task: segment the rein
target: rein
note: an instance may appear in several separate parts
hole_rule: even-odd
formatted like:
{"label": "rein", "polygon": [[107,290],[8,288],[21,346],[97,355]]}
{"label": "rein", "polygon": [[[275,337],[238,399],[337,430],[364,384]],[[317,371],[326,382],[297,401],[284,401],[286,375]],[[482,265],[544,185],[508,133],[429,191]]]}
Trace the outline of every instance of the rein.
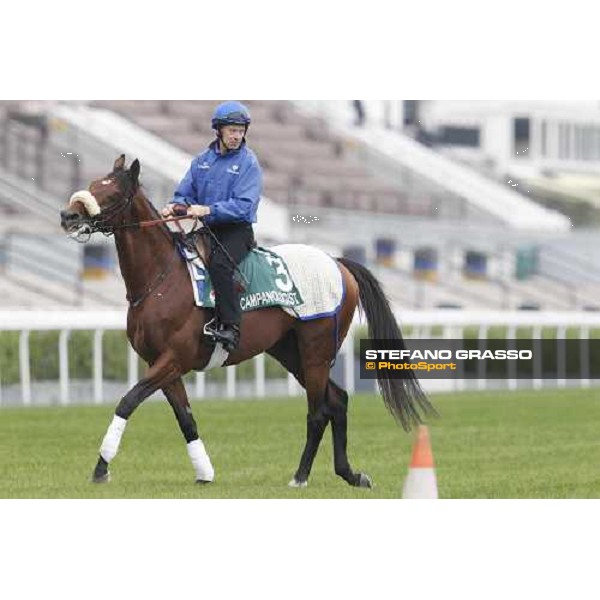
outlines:
{"label": "rein", "polygon": [[178,251],[175,246],[171,259],[163,271],[160,272],[142,294],[137,299],[133,300],[127,294],[126,298],[131,308],[136,308],[141,305],[144,301],[167,277],[170,273],[174,264],[175,259],[178,255]]}
{"label": "rein", "polygon": [[99,232],[109,236],[115,233],[114,231],[122,229],[142,229],[159,225],[164,223],[180,221],[181,220],[197,218],[189,215],[184,215],[175,217],[130,223],[115,225],[104,224],[95,220],[91,224],[93,231],[91,232]]}
{"label": "rein", "polygon": [[[104,211],[101,219],[92,220],[86,225],[84,225],[85,231],[80,231],[85,237],[84,242],[88,240],[92,233],[101,233],[107,236],[114,235],[115,231],[126,229],[142,229],[163,224],[164,223],[178,221],[193,218],[192,216],[186,215],[163,219],[158,219],[117,225],[106,222],[111,220],[122,213],[131,206],[133,200],[133,196],[129,196],[124,203],[118,205],[111,209]],[[141,305],[154,290],[160,286],[171,272],[178,254],[177,248],[175,245],[172,256],[165,268],[157,275],[140,296],[134,299],[127,295],[126,298],[131,308],[136,308]]]}
{"label": "rein", "polygon": [[[175,246],[173,256],[165,268],[152,282],[143,293],[142,295],[133,301],[128,295],[126,298],[129,303],[131,308],[135,308],[142,304],[147,297],[165,280],[170,273],[178,253],[177,247]],[[153,220],[117,226],[119,228],[136,228],[141,229],[159,225],[166,222],[180,221],[185,219],[196,218],[188,215],[182,216],[163,219]],[[226,249],[221,243],[209,227],[204,224],[204,229],[217,245],[232,265],[234,269],[240,276],[243,282],[248,286],[248,281]]]}
{"label": "rein", "polygon": [[[182,215],[173,217],[115,225],[106,222],[123,213],[133,203],[133,196],[129,196],[124,203],[104,212],[103,218],[90,221],[77,232],[87,239],[76,237],[77,241],[87,241],[92,233],[101,233],[108,237],[114,234],[116,230],[131,229],[143,229],[160,225],[165,223],[199,218],[191,215]],[[166,266],[139,297],[134,300],[127,296],[130,307],[135,308],[141,305],[146,298],[163,282],[170,273],[178,253],[177,247],[175,246],[172,258]],[[203,222],[203,229],[228,260],[243,282],[248,285],[247,280],[227,250],[209,227]]]}
{"label": "rein", "polygon": [[[127,295],[126,298],[131,308],[136,308],[142,304],[152,293],[156,289],[163,283],[170,273],[173,267],[179,251],[175,245],[172,256],[165,268],[159,273],[147,287],[145,291],[135,300]],[[187,215],[163,219],[158,219],[118,225],[111,225],[105,228],[110,228],[108,232],[97,229],[106,235],[110,235],[114,234],[115,230],[128,229],[142,229],[160,225],[167,222],[174,222],[186,219],[195,218]],[[126,207],[131,203],[131,198],[125,205]]]}

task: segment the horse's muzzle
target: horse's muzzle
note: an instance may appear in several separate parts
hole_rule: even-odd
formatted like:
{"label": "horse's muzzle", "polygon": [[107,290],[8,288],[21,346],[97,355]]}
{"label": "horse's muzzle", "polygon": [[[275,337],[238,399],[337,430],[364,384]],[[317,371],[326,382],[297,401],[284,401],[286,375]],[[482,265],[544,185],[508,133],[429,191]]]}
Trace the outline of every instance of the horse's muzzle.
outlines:
{"label": "horse's muzzle", "polygon": [[65,209],[60,212],[61,220],[61,226],[66,232],[70,232],[79,227],[85,222],[85,218],[80,214],[76,211],[71,209]]}

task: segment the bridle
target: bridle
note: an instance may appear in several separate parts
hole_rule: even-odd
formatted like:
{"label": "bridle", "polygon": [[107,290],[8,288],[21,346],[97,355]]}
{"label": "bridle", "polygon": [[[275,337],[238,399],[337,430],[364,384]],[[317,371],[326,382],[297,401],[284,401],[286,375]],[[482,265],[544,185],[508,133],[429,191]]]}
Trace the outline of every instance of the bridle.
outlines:
{"label": "bridle", "polygon": [[101,233],[106,236],[109,237],[119,230],[124,229],[140,229],[146,227],[154,226],[171,221],[175,221],[192,218],[189,216],[185,215],[168,219],[159,219],[155,220],[130,223],[116,224],[110,222],[130,208],[133,202],[134,194],[125,195],[125,202],[115,202],[93,217],[88,215],[89,219],[69,235],[79,243],[87,243],[93,233]]}
{"label": "bridle", "polygon": [[[114,235],[116,231],[126,229],[142,229],[156,226],[171,222],[193,219],[203,222],[202,232],[207,234],[228,260],[241,278],[248,285],[247,280],[227,250],[221,243],[207,224],[200,218],[188,214],[168,218],[117,224],[109,223],[116,217],[120,215],[133,205],[134,192],[125,196],[125,202],[115,202],[85,223],[74,232],[69,235],[79,243],[87,243],[93,233],[101,233],[107,237]],[[135,308],[141,305],[148,296],[159,286],[163,283],[171,271],[179,252],[175,243],[173,255],[164,269],[155,277],[151,283],[138,298],[132,299],[129,295],[125,296],[131,308]]]}
{"label": "bridle", "polygon": [[[176,221],[193,218],[187,215],[166,219],[160,219],[127,223],[115,224],[114,219],[122,214],[133,205],[134,193],[124,195],[125,200],[115,202],[88,220],[75,231],[69,235],[79,243],[87,243],[93,233],[101,233],[107,237],[114,235],[116,231],[126,229],[142,229],[148,227],[157,226],[170,221]],[[146,288],[140,296],[133,298],[127,294],[126,298],[131,308],[135,308],[141,305],[147,297],[163,283],[171,272],[178,253],[177,247],[174,245],[172,256],[166,265]]]}

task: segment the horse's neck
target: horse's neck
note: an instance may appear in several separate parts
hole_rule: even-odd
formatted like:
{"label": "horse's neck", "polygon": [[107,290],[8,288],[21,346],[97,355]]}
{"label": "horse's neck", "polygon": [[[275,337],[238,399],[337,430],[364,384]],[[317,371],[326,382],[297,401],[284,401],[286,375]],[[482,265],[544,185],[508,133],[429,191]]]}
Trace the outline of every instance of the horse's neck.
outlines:
{"label": "horse's neck", "polygon": [[[164,230],[161,225],[142,229],[134,228],[118,229],[115,234],[115,239],[120,268],[126,286],[128,298],[134,300],[145,292],[154,280],[172,259],[172,255],[174,251],[172,239]],[[132,223],[159,219],[158,215],[153,211],[149,202],[139,191],[134,198],[129,214],[124,221]]]}

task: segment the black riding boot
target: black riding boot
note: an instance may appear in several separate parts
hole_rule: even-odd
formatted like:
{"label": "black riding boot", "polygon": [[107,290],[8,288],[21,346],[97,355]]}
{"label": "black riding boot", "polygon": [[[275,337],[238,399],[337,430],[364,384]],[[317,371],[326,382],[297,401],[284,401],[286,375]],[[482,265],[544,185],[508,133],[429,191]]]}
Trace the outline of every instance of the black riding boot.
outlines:
{"label": "black riding boot", "polygon": [[204,333],[212,338],[216,342],[214,343],[220,342],[229,353],[233,352],[238,347],[240,336],[240,330],[238,325],[234,324],[220,324],[214,319],[205,325]]}
{"label": "black riding boot", "polygon": [[208,334],[212,336],[214,340],[222,343],[225,349],[231,352],[238,347],[240,336],[240,325],[242,314],[238,292],[235,282],[235,265],[239,265],[249,252],[254,242],[253,230],[250,224],[234,224],[217,226],[212,230],[219,239],[229,256],[224,253],[221,247],[213,246],[208,267],[216,298],[215,315],[216,319],[212,327],[208,326]]}
{"label": "black riding boot", "polygon": [[217,335],[218,339],[223,345],[224,349],[231,353],[237,348],[240,338],[240,333],[239,326],[234,324],[221,324]]}

